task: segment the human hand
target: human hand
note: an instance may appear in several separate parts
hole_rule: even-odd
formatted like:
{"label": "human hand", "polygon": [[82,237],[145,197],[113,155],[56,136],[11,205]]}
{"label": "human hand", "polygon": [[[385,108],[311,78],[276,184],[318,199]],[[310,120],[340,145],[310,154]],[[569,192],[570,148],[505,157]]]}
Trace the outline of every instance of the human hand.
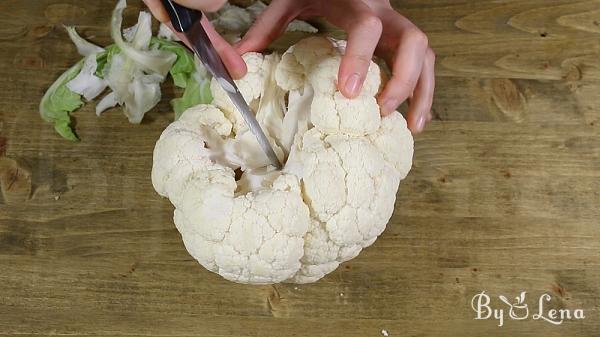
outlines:
{"label": "human hand", "polygon": [[[188,8],[199,10],[205,12],[214,12],[220,9],[228,0],[173,0],[177,3]],[[155,17],[160,21],[164,23],[169,22],[169,17],[167,13],[161,0],[143,0],[150,10]]]}
{"label": "human hand", "polygon": [[384,59],[392,70],[392,76],[377,99],[383,116],[396,110],[401,103],[408,99],[409,105],[407,116],[408,126],[413,133],[421,132],[426,122],[431,120],[431,111],[435,82],[434,70],[435,56],[429,45],[426,35],[407,19],[392,8],[388,0],[273,0],[266,10],[262,13],[249,31],[236,46],[239,54],[262,50],[285,31],[288,23],[297,18],[304,19],[317,16],[322,16],[335,25],[345,30],[348,35],[346,53],[342,60],[338,75],[338,89],[348,98],[356,97],[360,92],[371,60],[374,54]]}
{"label": "human hand", "polygon": [[[204,14],[201,23],[223,62],[233,78],[238,79],[244,76],[247,71],[246,65],[238,52],[226,41],[217,33]],[[174,1],[186,7],[208,12],[213,12],[218,10],[227,0],[176,0]],[[153,14],[158,20],[167,25],[174,31],[168,15],[163,5],[161,0],[143,0]],[[189,48],[191,45],[184,35],[176,32],[175,33]]]}

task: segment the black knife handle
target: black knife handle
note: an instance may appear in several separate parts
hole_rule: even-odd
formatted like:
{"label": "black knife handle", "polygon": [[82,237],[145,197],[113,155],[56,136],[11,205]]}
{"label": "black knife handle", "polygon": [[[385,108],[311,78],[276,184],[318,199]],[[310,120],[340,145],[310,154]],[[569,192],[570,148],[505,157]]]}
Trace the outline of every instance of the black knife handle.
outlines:
{"label": "black knife handle", "polygon": [[180,5],[171,0],[161,0],[171,20],[173,26],[177,32],[181,33],[186,32],[191,28],[194,23],[202,18],[202,12],[194,10]]}

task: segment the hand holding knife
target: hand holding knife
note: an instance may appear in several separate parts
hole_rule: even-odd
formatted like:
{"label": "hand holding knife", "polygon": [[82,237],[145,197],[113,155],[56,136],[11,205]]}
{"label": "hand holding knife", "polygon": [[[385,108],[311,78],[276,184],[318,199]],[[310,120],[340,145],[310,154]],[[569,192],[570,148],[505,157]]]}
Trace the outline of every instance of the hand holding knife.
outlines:
{"label": "hand holding knife", "polygon": [[235,106],[240,112],[250,130],[256,137],[261,148],[275,167],[281,169],[282,165],[275,153],[265,134],[226,68],[201,24],[203,13],[195,10],[184,7],[170,0],[162,0],[164,6],[176,31],[185,35],[192,46],[193,52],[197,55],[208,71],[218,82],[227,93]]}

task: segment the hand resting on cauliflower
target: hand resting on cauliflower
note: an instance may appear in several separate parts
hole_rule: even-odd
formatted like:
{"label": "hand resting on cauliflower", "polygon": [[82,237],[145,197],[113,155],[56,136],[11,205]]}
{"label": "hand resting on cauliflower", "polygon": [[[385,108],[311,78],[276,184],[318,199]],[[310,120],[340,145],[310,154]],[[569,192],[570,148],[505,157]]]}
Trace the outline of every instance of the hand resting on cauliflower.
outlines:
{"label": "hand resting on cauliflower", "polygon": [[231,281],[254,284],[267,284],[283,282],[305,283],[314,282],[336,269],[341,263],[357,256],[362,249],[372,244],[383,231],[392,214],[399,182],[408,174],[412,164],[413,140],[404,118],[396,111],[382,118],[375,98],[381,83],[379,67],[371,61],[360,96],[350,100],[340,93],[336,85],[337,72],[343,52],[329,39],[313,37],[298,42],[282,55],[249,53],[243,56],[248,68],[246,76],[236,82],[285,166],[282,171],[274,170],[222,89],[215,82],[211,87],[214,98],[213,104],[194,107],[185,112],[180,119],[166,128],[157,143],[154,152],[152,179],[156,191],[169,199],[175,207],[174,221],[190,254],[203,266]]}
{"label": "hand resting on cauliflower", "polygon": [[[386,115],[396,110],[401,103],[408,99],[407,117],[409,129],[414,133],[421,132],[426,124],[432,117],[431,112],[435,82],[434,70],[435,56],[428,43],[427,36],[409,20],[393,8],[387,0],[272,0],[240,42],[233,46],[229,45],[215,30],[205,18],[202,23],[230,72],[234,78],[241,78],[248,70],[239,55],[254,51],[261,51],[285,31],[287,24],[298,18],[322,17],[348,34],[348,49],[339,65],[339,70],[336,74],[338,91],[344,96],[352,99],[360,94],[370,68],[370,61],[374,54],[385,60],[392,71],[392,76],[377,98],[382,114]],[[174,0],[184,6],[210,12],[217,10],[227,2],[223,0]],[[162,22],[169,22],[168,17],[160,0],[144,0],[154,15]]]}

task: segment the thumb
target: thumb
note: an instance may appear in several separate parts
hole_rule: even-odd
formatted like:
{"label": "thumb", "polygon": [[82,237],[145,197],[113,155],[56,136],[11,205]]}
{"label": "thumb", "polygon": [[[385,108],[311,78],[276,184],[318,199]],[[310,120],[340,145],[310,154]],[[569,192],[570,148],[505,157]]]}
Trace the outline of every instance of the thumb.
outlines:
{"label": "thumb", "polygon": [[228,1],[224,0],[174,0],[179,4],[186,7],[203,11],[208,12],[216,12]]}
{"label": "thumb", "polygon": [[213,45],[220,56],[224,64],[233,78],[236,79],[242,78],[246,74],[247,70],[246,64],[240,55],[221,35],[216,32],[214,28],[208,20],[206,16],[203,16],[202,20],[202,24]]}
{"label": "thumb", "polygon": [[[220,9],[224,4],[227,0],[200,0],[202,1],[194,0],[175,0],[175,2],[185,7],[199,10],[209,12],[214,12]],[[143,0],[154,16],[161,22],[166,23],[170,21],[169,17],[161,0]]]}
{"label": "thumb", "polygon": [[268,47],[272,41],[276,39],[284,32],[288,25],[298,13],[292,2],[286,1],[272,1],[270,5],[259,16],[256,21],[240,41],[234,45],[238,53],[242,54],[253,51],[260,51]]}

